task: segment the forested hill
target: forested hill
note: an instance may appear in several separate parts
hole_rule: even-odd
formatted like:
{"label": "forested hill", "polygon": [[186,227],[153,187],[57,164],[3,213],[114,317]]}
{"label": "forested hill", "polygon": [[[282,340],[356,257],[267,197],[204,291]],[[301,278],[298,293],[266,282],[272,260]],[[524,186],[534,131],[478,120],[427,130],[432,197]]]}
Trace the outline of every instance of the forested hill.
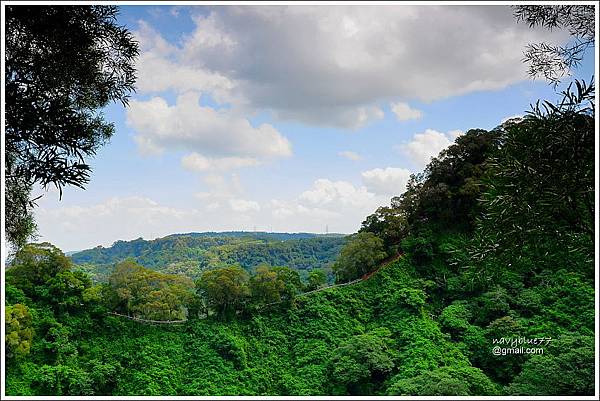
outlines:
{"label": "forested hill", "polygon": [[345,241],[343,234],[279,233],[253,232],[203,232],[199,233],[175,234],[152,240],[137,239],[130,241],[117,241],[110,247],[98,247],[71,254],[73,262],[92,275],[96,281],[105,281],[116,263],[131,258],[142,265],[160,272],[183,274],[193,279],[197,279],[203,270],[237,264],[250,272],[262,264],[273,266],[285,266],[298,271],[304,276],[308,270],[319,268],[327,269],[336,258]]}

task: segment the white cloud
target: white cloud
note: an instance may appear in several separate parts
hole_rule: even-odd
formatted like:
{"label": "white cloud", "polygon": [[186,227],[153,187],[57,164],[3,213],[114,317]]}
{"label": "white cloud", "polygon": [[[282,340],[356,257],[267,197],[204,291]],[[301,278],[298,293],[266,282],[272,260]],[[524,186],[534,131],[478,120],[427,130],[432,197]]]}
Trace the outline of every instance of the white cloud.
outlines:
{"label": "white cloud", "polygon": [[236,212],[240,212],[243,213],[253,211],[260,211],[260,206],[257,202],[241,199],[230,199],[229,204],[232,210]]}
{"label": "white cloud", "polygon": [[340,219],[341,215],[338,211],[317,207],[308,207],[300,203],[296,200],[290,201],[285,201],[274,199],[270,201],[270,208],[272,217],[277,221],[284,223],[286,227],[290,227],[286,231],[313,231],[322,232],[324,222],[332,222]]}
{"label": "white cloud", "polygon": [[204,204],[213,204],[212,208],[214,209],[218,206],[228,203],[228,200],[242,197],[244,190],[242,186],[241,181],[238,175],[234,173],[227,176],[211,173],[202,177],[203,182],[207,187],[208,191],[196,193],[194,196]]}
{"label": "white cloud", "polygon": [[405,121],[413,119],[420,119],[422,116],[422,112],[419,110],[411,108],[409,104],[401,102],[396,103],[391,103],[391,107],[392,111],[396,116],[399,121]]}
{"label": "white cloud", "polygon": [[[396,98],[430,101],[475,91],[500,89],[527,78],[525,65],[521,62],[523,49],[529,43],[544,41],[552,43],[563,43],[569,35],[559,31],[550,33],[542,29],[531,29],[525,24],[516,24],[509,6],[412,6],[398,5],[376,6],[226,6],[212,7],[193,17],[197,29],[181,40],[178,46],[166,44],[146,26],[141,26],[138,35],[145,40],[140,60],[147,66],[140,65],[140,91],[145,92],[167,89],[201,91],[240,110],[270,110],[280,119],[292,119],[311,124],[356,128],[382,116],[380,105]],[[165,66],[169,68],[169,74],[157,74]]]}
{"label": "white cloud", "polygon": [[368,190],[376,194],[383,195],[399,195],[405,191],[407,183],[410,177],[410,171],[405,169],[389,167],[384,169],[378,168],[366,171],[362,173],[362,178],[365,185]]}
{"label": "white cloud", "polygon": [[[113,197],[94,204],[79,206],[66,206],[50,201],[44,197],[35,215],[40,227],[41,240],[49,240],[64,250],[79,250],[99,245],[108,246],[118,239],[129,240],[141,237],[149,239],[176,233],[209,231],[252,230],[255,225],[258,230],[269,230],[291,232],[324,232],[327,225],[330,232],[352,233],[359,229],[362,221],[380,206],[389,204],[390,196],[370,192],[365,185],[355,185],[346,181],[336,181],[323,178],[315,180],[310,187],[298,192],[297,196],[286,199],[254,200],[245,195],[238,176],[234,174],[226,175],[208,174],[202,178],[208,190],[195,194],[196,203],[177,207],[163,204],[146,197]],[[91,231],[81,227],[95,227]]]}
{"label": "white cloud", "polygon": [[177,47],[173,45],[166,40],[144,20],[138,20],[139,29],[134,32],[135,37],[138,42],[141,52],[141,54],[153,53],[165,57],[169,56],[177,52]]}
{"label": "white cloud", "polygon": [[357,188],[349,182],[343,181],[333,181],[326,179],[318,179],[313,184],[312,188],[301,193],[299,197],[300,202],[307,205],[316,206],[322,206],[333,205],[337,208],[339,206],[361,206],[370,202],[375,197],[363,187]]}
{"label": "white cloud", "polygon": [[210,93],[217,99],[224,101],[228,100],[227,94],[231,91],[234,85],[232,81],[221,74],[186,65],[177,59],[181,49],[169,43],[145,21],[139,21],[139,30],[135,32],[135,36],[140,44],[141,51],[136,64],[138,77],[136,81],[137,90],[142,93],[152,93],[161,92],[172,89],[180,93],[191,91]]}
{"label": "white cloud", "polygon": [[217,99],[224,101],[228,99],[227,94],[233,85],[230,80],[220,74],[192,68],[188,66],[178,64],[154,53],[147,52],[140,55],[137,63],[139,79],[135,82],[139,91],[143,93],[152,93],[161,92],[172,89],[178,92],[184,92],[189,90],[206,92],[214,94]]}
{"label": "white cloud", "polygon": [[312,231],[323,232],[326,225],[329,226],[330,232],[354,232],[360,228],[360,224],[366,216],[374,212],[378,207],[389,203],[390,198],[389,194],[378,194],[369,191],[366,186],[358,186],[346,181],[334,181],[323,178],[314,181],[310,188],[302,192],[295,198],[291,200],[272,199],[268,209],[276,222],[280,222],[291,231]]}
{"label": "white cloud", "polygon": [[[195,220],[198,210],[185,210],[161,205],[151,199],[144,197],[134,196],[130,197],[113,197],[96,204],[85,206],[65,206],[54,208],[48,208],[41,206],[36,212],[36,220],[43,229],[42,236],[61,247],[66,251],[81,249],[99,244],[108,245],[119,239],[150,238],[192,228],[191,222]],[[82,229],[82,227],[93,227],[93,230]]]}
{"label": "white cloud", "polygon": [[450,131],[446,134],[432,129],[428,129],[424,132],[415,134],[410,142],[400,145],[399,148],[402,153],[406,154],[417,167],[421,168],[428,164],[432,157],[436,157],[439,153],[441,151],[451,145],[457,137],[463,134],[463,132],[459,130]]}
{"label": "white cloud", "polygon": [[[256,201],[245,199],[239,178],[235,173],[227,176],[208,174],[202,178],[209,191],[195,194],[196,202],[183,206],[173,206],[162,204],[148,197],[136,196],[112,197],[93,204],[77,206],[66,206],[50,201],[46,195],[40,201],[40,206],[36,211],[36,218],[40,228],[41,239],[50,241],[65,250],[79,250],[99,245],[108,246],[118,239],[129,240],[141,237],[150,239],[175,233],[209,231],[251,230],[253,225],[266,221],[256,214],[261,212],[260,204]],[[93,230],[85,229],[93,226]]]}
{"label": "white cloud", "polygon": [[362,156],[359,154],[355,152],[351,151],[341,151],[337,153],[340,156],[353,161],[357,161],[362,160]]}
{"label": "white cloud", "polygon": [[227,109],[217,110],[199,105],[199,93],[188,92],[179,96],[175,105],[171,106],[161,97],[154,97],[146,101],[137,100],[131,101],[130,106],[127,110],[127,122],[136,132],[136,141],[143,153],[156,153],[167,149],[171,150],[184,149],[188,151],[196,151],[201,154],[213,157],[240,157],[245,158],[286,157],[291,155],[291,143],[272,126],[266,123],[254,128],[248,120]]}
{"label": "white cloud", "polygon": [[269,209],[271,217],[275,223],[285,226],[287,231],[305,231],[324,232],[326,225],[330,227],[330,232],[353,232],[357,230],[365,216],[370,213],[380,204],[386,201],[369,192],[363,187],[356,187],[347,181],[333,181],[323,178],[314,181],[310,188],[300,193],[295,199],[289,200],[274,199],[270,201]]}
{"label": "white cloud", "polygon": [[228,157],[218,158],[211,158],[203,156],[194,152],[180,159],[183,167],[191,171],[199,171],[204,172],[214,170],[223,171],[245,167],[256,166],[261,163],[255,158]]}
{"label": "white cloud", "polygon": [[243,199],[244,191],[239,176],[235,173],[228,176],[213,174],[209,174],[203,177],[204,182],[208,188],[208,191],[196,193],[194,197],[200,201],[198,207],[213,214],[219,211],[219,216],[225,221],[229,220],[225,216],[230,217],[230,211],[237,213],[236,218],[240,218],[239,213],[257,212],[261,210],[260,204],[254,200]]}

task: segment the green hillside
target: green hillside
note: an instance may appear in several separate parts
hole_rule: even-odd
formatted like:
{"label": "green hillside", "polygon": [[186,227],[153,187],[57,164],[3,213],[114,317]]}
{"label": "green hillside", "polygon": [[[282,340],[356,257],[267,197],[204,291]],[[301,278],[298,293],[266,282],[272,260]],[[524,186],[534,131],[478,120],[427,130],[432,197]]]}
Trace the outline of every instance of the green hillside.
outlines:
{"label": "green hillside", "polygon": [[269,233],[227,232],[219,233],[208,232],[200,233],[177,234],[153,240],[116,241],[110,248],[98,247],[71,254],[72,261],[91,275],[95,281],[106,281],[115,264],[129,258],[134,260],[144,266],[160,272],[185,275],[196,280],[204,270],[236,264],[250,271],[262,264],[273,266],[286,266],[298,271],[305,277],[311,269],[329,268],[337,256],[344,242],[344,236],[339,234],[320,235],[305,233]]}
{"label": "green hillside", "polygon": [[[473,379],[466,386],[481,394],[495,394],[499,389],[480,371],[472,367],[457,345],[445,337],[424,307],[425,296],[424,283],[413,278],[406,261],[401,261],[384,269],[370,280],[357,285],[324,291],[299,298],[292,309],[272,309],[248,318],[230,322],[196,320],[184,326],[149,326],[112,316],[99,316],[95,324],[82,322],[77,333],[63,333],[63,339],[69,346],[65,348],[55,344],[34,345],[29,362],[11,370],[9,395],[30,391],[46,394],[88,394],[139,395],[290,394],[307,395],[359,393],[380,393],[392,384],[402,383],[402,379],[436,367],[449,366],[454,373]],[[363,348],[370,353],[363,366],[354,366],[342,357],[347,353],[349,358]],[[65,370],[57,361],[68,361],[76,363]],[[35,377],[40,368],[46,379]]]}

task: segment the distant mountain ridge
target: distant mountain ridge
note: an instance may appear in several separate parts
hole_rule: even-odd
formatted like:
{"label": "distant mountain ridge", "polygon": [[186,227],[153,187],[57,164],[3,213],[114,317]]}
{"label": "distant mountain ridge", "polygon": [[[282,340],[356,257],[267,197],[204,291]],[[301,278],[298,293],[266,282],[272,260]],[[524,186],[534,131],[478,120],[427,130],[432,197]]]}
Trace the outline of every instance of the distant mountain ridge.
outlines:
{"label": "distant mountain ridge", "polygon": [[145,267],[161,272],[183,274],[195,279],[206,269],[228,265],[238,264],[250,272],[258,265],[285,266],[298,270],[302,275],[315,268],[327,268],[336,259],[345,240],[345,234],[284,233],[232,231],[230,232],[196,232],[170,235],[152,240],[137,239],[129,241],[116,241],[109,247],[98,247],[77,252],[70,255],[74,263],[89,273],[98,281],[105,281],[115,263],[131,258]]}

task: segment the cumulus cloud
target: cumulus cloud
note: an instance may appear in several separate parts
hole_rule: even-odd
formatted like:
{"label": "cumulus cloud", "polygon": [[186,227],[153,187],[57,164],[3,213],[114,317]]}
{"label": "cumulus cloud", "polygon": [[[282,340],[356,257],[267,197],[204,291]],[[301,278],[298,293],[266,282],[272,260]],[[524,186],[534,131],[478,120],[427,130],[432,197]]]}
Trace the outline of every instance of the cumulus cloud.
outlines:
{"label": "cumulus cloud", "polygon": [[363,182],[368,190],[379,195],[398,195],[404,192],[411,174],[409,170],[398,168],[389,167],[384,169],[378,168],[366,171],[362,173]]}
{"label": "cumulus cloud", "polygon": [[[563,43],[569,36],[559,31],[549,33],[542,29],[531,29],[525,24],[516,24],[509,6],[421,6],[391,5],[374,7],[361,5],[333,6],[229,6],[209,7],[193,17],[196,28],[175,46],[161,40],[147,27],[140,27],[139,34],[147,44],[140,60],[149,63],[140,69],[141,91],[150,91],[167,88],[178,90],[200,90],[244,110],[271,110],[278,118],[295,120],[311,124],[356,128],[382,116],[381,104],[395,98],[430,101],[475,91],[500,89],[526,78],[526,68],[521,61],[524,45],[537,42]],[[169,74],[154,74],[164,61],[172,63]]]}
{"label": "cumulus cloud", "polygon": [[459,130],[455,130],[444,133],[432,129],[428,129],[424,132],[415,134],[410,142],[400,145],[399,150],[410,158],[413,163],[420,168],[421,168],[428,164],[432,157],[436,157],[439,153],[441,151],[452,144],[457,137],[463,134],[463,132]]}
{"label": "cumulus cloud", "polygon": [[234,86],[233,82],[224,75],[184,64],[178,59],[181,49],[167,41],[143,19],[139,24],[139,28],[134,34],[139,43],[141,51],[136,65],[138,77],[136,83],[138,91],[142,93],[153,93],[171,90],[181,93],[188,91],[210,93],[217,99],[221,101],[228,101],[228,95]]}
{"label": "cumulus cloud", "polygon": [[360,206],[368,203],[374,198],[373,194],[368,192],[366,188],[362,187],[357,188],[349,182],[343,181],[332,181],[328,179],[318,179],[313,184],[312,188],[301,193],[299,199],[302,203],[310,205],[319,206],[333,205],[338,206]]}
{"label": "cumulus cloud", "polygon": [[199,93],[187,92],[178,97],[175,105],[170,106],[162,97],[154,97],[146,101],[138,100],[131,101],[127,113],[127,122],[136,132],[135,139],[142,153],[159,153],[166,149],[173,150],[183,149],[210,156],[223,157],[231,156],[248,158],[265,157],[286,157],[291,155],[291,143],[270,124],[263,124],[254,128],[248,120],[227,109],[216,110],[210,107],[204,107],[199,104]]}
{"label": "cumulus cloud", "polygon": [[310,188],[303,191],[296,197],[290,200],[272,199],[269,205],[269,210],[276,223],[285,224],[288,230],[303,231],[314,231],[323,232],[326,224],[333,231],[350,233],[356,231],[359,227],[365,216],[371,213],[379,206],[389,202],[389,198],[380,196],[370,192],[363,186],[356,186],[346,181],[333,181],[325,178],[321,178],[314,181]]}
{"label": "cumulus cloud", "polygon": [[405,121],[415,119],[420,119],[422,116],[422,112],[419,110],[411,108],[409,104],[401,102],[396,103],[391,103],[391,110],[396,116],[399,121]]}
{"label": "cumulus cloud", "polygon": [[166,91],[172,89],[178,92],[183,92],[191,90],[208,92],[214,94],[215,98],[225,102],[228,98],[227,92],[232,88],[232,83],[225,77],[217,73],[211,73],[207,71],[199,69],[195,69],[188,66],[178,64],[165,58],[151,52],[147,52],[141,54],[138,60],[138,72],[139,78],[136,83],[140,92],[146,92],[153,93]]}
{"label": "cumulus cloud", "polygon": [[181,163],[183,167],[191,171],[195,171],[204,172],[214,170],[223,171],[245,167],[256,166],[260,164],[260,161],[254,158],[229,157],[217,158],[212,158],[203,156],[195,152],[181,158]]}
{"label": "cumulus cloud", "polygon": [[351,151],[341,151],[337,153],[340,156],[353,161],[357,161],[362,160],[362,156],[359,154],[355,152]]}
{"label": "cumulus cloud", "polygon": [[350,182],[341,180],[337,181],[321,178],[314,181],[310,187],[291,200],[272,199],[267,209],[275,220],[283,223],[292,230],[322,231],[327,224],[331,232],[337,231],[349,233],[358,230],[365,217],[375,211],[379,206],[388,205],[391,197],[403,193],[410,173],[406,169],[388,168],[382,169],[374,169],[363,173],[363,185],[356,185]]}
{"label": "cumulus cloud", "polygon": [[[320,232],[324,229],[323,225],[340,219],[340,212],[318,207],[308,207],[300,203],[296,200],[288,201],[273,199],[270,203],[271,216],[278,222],[283,223],[291,231],[309,231]],[[338,227],[339,232],[344,232],[340,225]]]}

